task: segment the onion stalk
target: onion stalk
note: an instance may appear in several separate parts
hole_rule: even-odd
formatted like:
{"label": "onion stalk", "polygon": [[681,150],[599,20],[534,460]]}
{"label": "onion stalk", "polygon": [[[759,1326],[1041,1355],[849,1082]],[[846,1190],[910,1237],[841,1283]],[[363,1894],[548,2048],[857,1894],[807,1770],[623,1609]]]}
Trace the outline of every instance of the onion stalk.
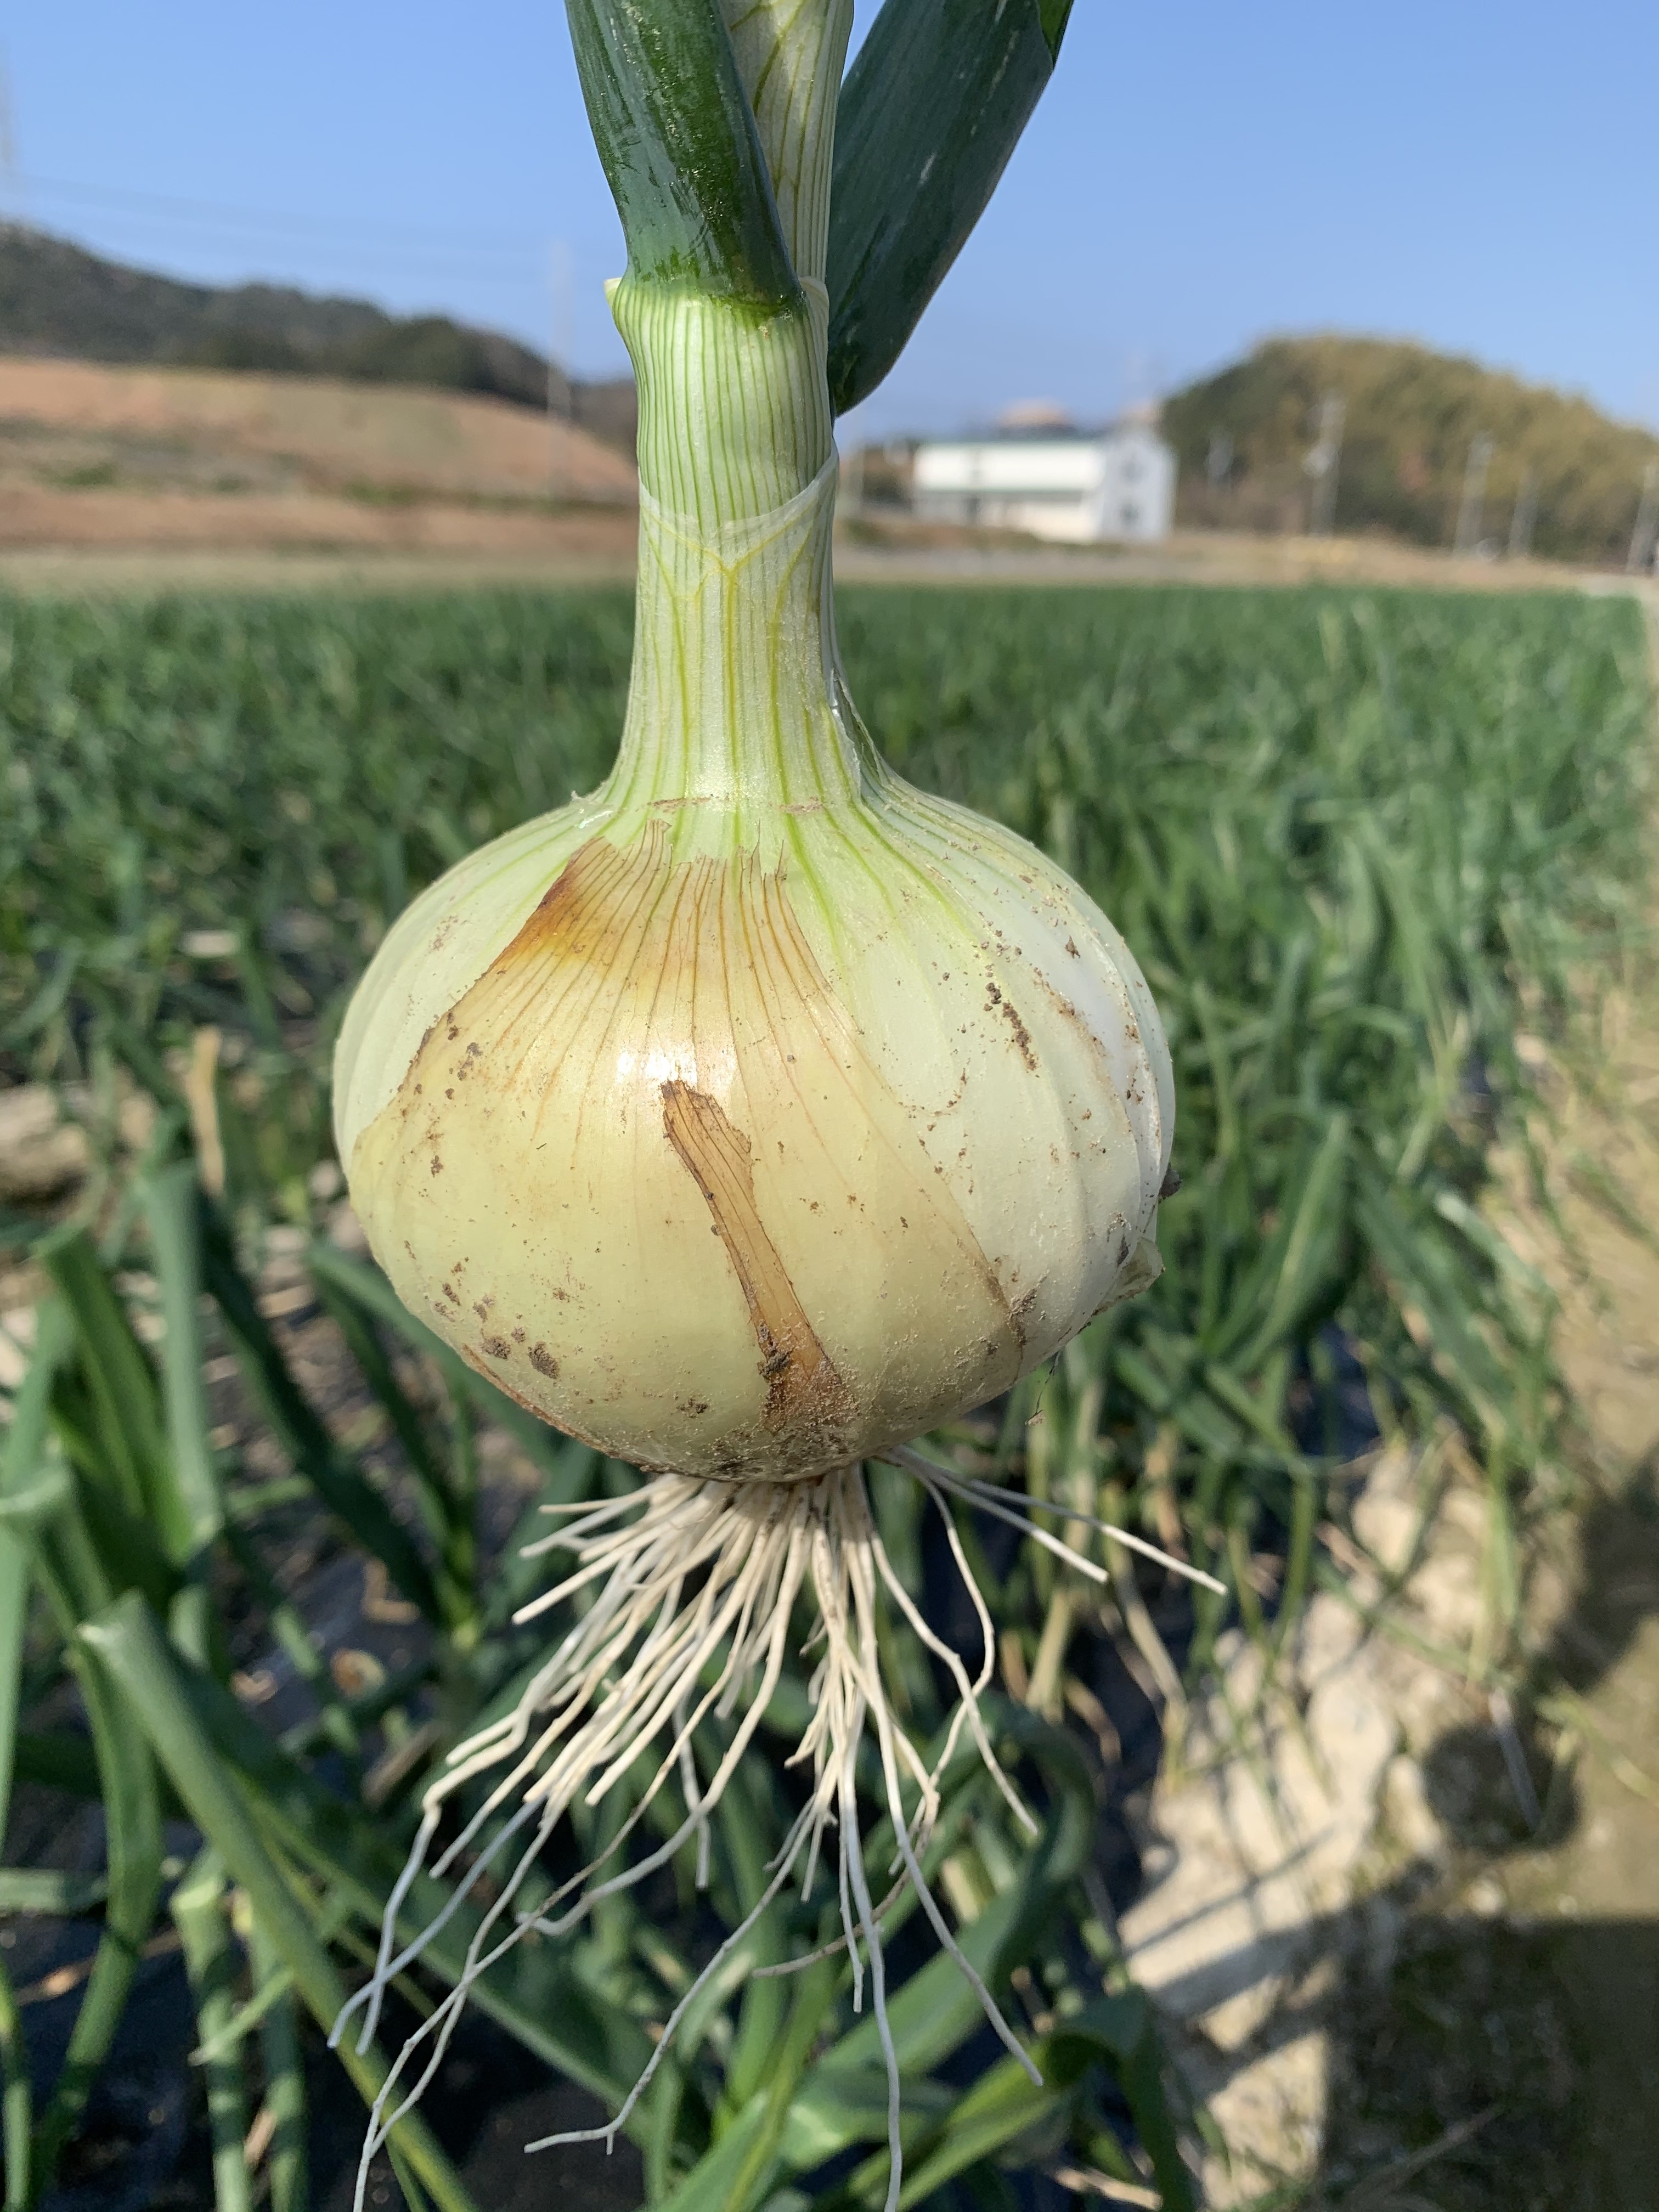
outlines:
{"label": "onion stalk", "polygon": [[[962,1958],[921,1869],[945,1765],[965,1729],[1016,1806],[979,1712],[994,1644],[951,1514],[991,1503],[908,1449],[915,1437],[1011,1388],[1103,1309],[1151,1281],[1175,1115],[1169,1058],[1149,989],[1112,924],[1048,859],[1006,830],[908,787],[884,762],[852,704],[836,653],[830,560],[835,493],[829,257],[833,147],[851,0],[569,0],[584,91],[629,240],[628,270],[607,289],[639,385],[640,550],[631,690],[617,762],[599,790],[475,853],[416,901],[388,934],[349,1007],[336,1059],[336,1133],[358,1214],[393,1285],[472,1365],[538,1414],[646,1473],[637,1493],[582,1510],[544,1541],[574,1565],[527,1615],[571,1598],[586,1605],[512,1711],[457,1749],[435,1784],[361,2006],[367,2038],[390,1979],[418,1957],[434,1929],[398,1944],[396,1914],[418,1867],[496,1885],[462,1978],[399,2062],[405,2103],[430,2078],[476,1975],[532,1924],[556,1935],[694,1842],[706,1862],[708,1813],[753,1742],[800,1610],[817,1616],[811,1719],[790,1763],[805,1771],[806,1798],[750,1919],[792,1879],[811,1893],[830,1843],[856,2005],[866,1978],[890,2070],[890,2206],[899,2189],[898,2082],[887,2033],[878,1889],[863,1862],[854,1771],[860,1739],[874,1735],[898,1847],[890,1876],[914,1884],[940,1941]],[[861,1462],[881,1456],[910,1468],[936,1505],[985,1633],[975,1670],[936,1638],[889,1563],[870,1515]],[[544,1842],[572,1804],[599,1800],[650,1749],[656,1776],[604,1856],[529,1919],[514,1906]],[[944,1748],[930,1765],[896,1723],[884,1695],[874,1625],[890,1603],[953,1676],[959,1698]],[[622,1867],[626,1840],[674,1776],[688,1811],[667,1842]],[[914,297],[883,317],[863,298],[838,343],[838,388],[859,386],[859,331],[920,313]],[[1015,0],[981,28],[1045,38],[1051,60],[1065,10]],[[692,1741],[708,1717],[736,1723],[717,1768],[700,1779]],[[483,1802],[432,1857],[456,1794],[483,1784]],[[986,2012],[1012,2052],[1021,2048],[978,1981]],[[382,2094],[362,2168],[390,2124]],[[645,2081],[604,2130],[614,2140]]]}

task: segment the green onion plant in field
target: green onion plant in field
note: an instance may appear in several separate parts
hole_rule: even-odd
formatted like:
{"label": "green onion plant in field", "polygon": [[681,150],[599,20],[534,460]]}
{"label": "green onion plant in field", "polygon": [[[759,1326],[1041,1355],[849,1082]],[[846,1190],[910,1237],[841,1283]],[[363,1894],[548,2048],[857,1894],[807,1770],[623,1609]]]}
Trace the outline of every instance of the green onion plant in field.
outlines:
{"label": "green onion plant in field", "polygon": [[[97,1946],[57,2080],[30,2082],[29,2011],[0,1968],[7,2212],[39,2203],[72,2140],[152,1936],[175,1927],[189,1976],[219,2205],[307,2203],[304,2036],[326,2030],[369,1962],[425,1786],[449,1747],[514,1702],[534,1652],[510,1617],[542,1584],[516,1547],[546,1528],[538,1508],[622,1493],[632,1472],[541,1426],[431,1337],[340,1231],[326,1080],[340,1009],[370,953],[413,892],[477,842],[593,783],[616,742],[630,641],[622,596],[523,594],[0,605],[0,1073],[53,1085],[87,1130],[92,1171],[51,1218],[15,1201],[3,1226],[39,1297],[6,1398],[0,1472],[0,1784],[101,1802],[108,1829],[103,1873],[0,1868],[0,1910],[86,1919]],[[1180,1188],[1161,1208],[1165,1274],[994,1409],[933,1440],[961,1470],[1180,1548],[1237,1595],[1197,1597],[1190,1650],[1166,1650],[1127,1553],[1088,1535],[1105,1589],[1026,1541],[999,1551],[990,1519],[969,1528],[1007,1684],[991,1726],[1042,1824],[1031,1845],[974,1758],[957,1759],[930,1856],[970,1960],[1016,2010],[1044,2086],[984,2040],[969,1985],[890,1916],[908,2204],[1008,2203],[1011,2171],[1076,2162],[1190,2203],[1151,2017],[1116,1960],[1094,1861],[1099,1777],[1065,1695],[1079,1654],[1109,1621],[1177,1699],[1231,1618],[1274,1650],[1315,1583],[1342,1582],[1318,1532],[1341,1515],[1357,1373],[1376,1427],[1419,1443],[1449,1425],[1483,1471],[1490,1510],[1490,1617],[1474,1667],[1503,1668],[1527,1523],[1559,1494],[1549,1296],[1486,1225],[1492,1148],[1527,1098],[1516,1029],[1558,1030],[1632,940],[1640,911],[1652,707],[1632,610],[1578,599],[1075,591],[846,592],[842,645],[863,711],[907,777],[993,814],[1048,850],[1115,918],[1152,983],[1176,1056]],[[830,1938],[780,1899],[729,1954],[630,2122],[647,2200],[684,2211],[880,2205],[888,2128],[880,2052],[834,1952],[793,1976],[757,1973]],[[578,1936],[517,1948],[479,1977],[477,2003],[537,2056],[616,2106],[695,1973],[752,1909],[793,1810],[787,1774],[750,1764],[698,1844],[647,1888],[605,1901]],[[303,1591],[282,1579],[295,1531],[320,1523],[411,1623],[407,1664],[344,1686],[310,1644]],[[464,2205],[431,2109],[393,2130],[390,2155],[412,2204]],[[351,1378],[346,1416],[268,1288],[281,1255]],[[942,1724],[941,1683],[896,1607],[884,1621],[919,1743]],[[914,1486],[878,1480],[872,1497],[892,1560],[919,1588],[926,1529]],[[478,1910],[465,1905],[403,1984],[417,2014],[465,1972]],[[298,1672],[304,1710],[276,1734],[237,1685],[271,1650]],[[641,1815],[641,1849],[685,1818],[726,1724],[710,1719],[694,1766]],[[642,1801],[634,1774],[577,1819],[590,1857]],[[806,1681],[787,1669],[766,1726],[780,1754],[799,1736]],[[443,1913],[443,1884],[425,1875],[403,1902],[411,1927]],[[518,1469],[516,1529],[490,1522],[502,1456]],[[386,2060],[344,2039],[339,2057],[372,2098]],[[867,1862],[885,1869],[894,1838],[872,1826]],[[571,1869],[540,1868],[539,1910]]]}

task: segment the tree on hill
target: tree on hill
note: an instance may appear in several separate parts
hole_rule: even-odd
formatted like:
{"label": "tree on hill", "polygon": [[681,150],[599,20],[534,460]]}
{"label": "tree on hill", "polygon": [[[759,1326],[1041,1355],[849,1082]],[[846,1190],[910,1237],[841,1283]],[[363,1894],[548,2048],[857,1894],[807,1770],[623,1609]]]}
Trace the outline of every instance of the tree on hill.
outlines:
{"label": "tree on hill", "polygon": [[1243,361],[1180,392],[1165,404],[1163,424],[1182,461],[1179,519],[1194,524],[1259,530],[1305,529],[1311,483],[1305,468],[1327,394],[1345,403],[1334,524],[1339,532],[1382,531],[1425,544],[1450,544],[1455,531],[1471,445],[1479,437],[1493,441],[1485,481],[1481,536],[1505,543],[1519,502],[1534,503],[1532,549],[1547,557],[1622,564],[1629,548],[1645,470],[1659,459],[1659,436],[1608,419],[1589,402],[1410,343],[1322,336],[1267,340]]}

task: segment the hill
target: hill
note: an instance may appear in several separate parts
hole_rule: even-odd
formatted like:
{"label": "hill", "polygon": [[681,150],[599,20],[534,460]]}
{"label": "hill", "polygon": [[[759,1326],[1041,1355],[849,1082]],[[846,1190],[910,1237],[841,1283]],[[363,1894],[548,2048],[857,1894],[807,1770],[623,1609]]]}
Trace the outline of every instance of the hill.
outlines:
{"label": "hill", "polygon": [[71,492],[119,489],[136,493],[183,492],[218,496],[336,493],[371,503],[428,499],[547,505],[551,501],[632,507],[638,495],[633,465],[586,430],[485,395],[313,378],[0,356],[0,488],[14,493],[26,484]]}
{"label": "hill", "polygon": [[258,371],[384,384],[414,384],[487,396],[545,411],[551,375],[556,410],[587,429],[632,451],[635,397],[629,380],[574,380],[517,340],[438,315],[398,319],[363,300],[313,295],[295,289],[255,283],[230,288],[198,284],[124,265],[27,225],[0,223],[0,343],[8,353],[64,356],[102,362]]}
{"label": "hill", "polygon": [[1269,339],[1241,362],[1176,393],[1164,408],[1164,429],[1181,456],[1180,521],[1201,526],[1279,531],[1307,527],[1310,481],[1304,466],[1325,395],[1340,394],[1345,407],[1334,520],[1339,532],[1386,532],[1425,545],[1448,545],[1454,538],[1471,442],[1482,434],[1492,440],[1479,535],[1504,544],[1530,477],[1535,505],[1532,550],[1549,558],[1623,564],[1629,548],[1645,468],[1659,459],[1659,436],[1611,420],[1588,402],[1415,344],[1333,336]]}

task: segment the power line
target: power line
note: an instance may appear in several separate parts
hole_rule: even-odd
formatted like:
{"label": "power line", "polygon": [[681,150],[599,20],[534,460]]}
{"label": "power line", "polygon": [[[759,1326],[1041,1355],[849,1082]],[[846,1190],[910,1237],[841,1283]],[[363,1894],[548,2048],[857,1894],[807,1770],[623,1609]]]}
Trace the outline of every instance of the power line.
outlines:
{"label": "power line", "polygon": [[157,232],[139,218],[137,228],[125,218],[115,216],[97,225],[97,244],[88,245],[84,234],[72,241],[92,252],[113,252],[151,263],[168,260],[193,249],[238,254],[258,261],[258,271],[235,280],[192,277],[183,281],[215,283],[233,281],[310,288],[315,271],[337,272],[334,280],[373,284],[377,274],[449,283],[472,278],[489,283],[535,284],[537,254],[528,248],[516,263],[501,258],[483,265],[471,256],[448,258],[344,240],[333,244],[321,241],[301,248],[288,241],[272,241],[265,250],[245,234],[216,232],[210,228]]}
{"label": "power line", "polygon": [[[244,271],[234,276],[190,276],[181,281],[215,283],[235,282],[313,289],[318,281],[372,288],[383,277],[449,286],[470,280],[495,286],[535,287],[538,253],[532,246],[511,256],[498,251],[490,258],[464,252],[422,252],[415,248],[343,237],[301,241],[218,228],[210,219],[158,218],[140,213],[114,212],[88,228],[79,224],[63,234],[86,251],[113,253],[161,270],[182,257],[207,253],[240,259]],[[44,226],[33,222],[26,227],[40,232]]]}
{"label": "power line", "polygon": [[234,208],[223,203],[85,184],[30,174],[16,175],[15,183],[28,190],[69,204],[214,222],[221,227],[259,232],[286,231],[296,236],[337,240],[354,234],[367,242],[377,240],[471,252],[483,251],[530,255],[544,248],[544,240],[530,232],[461,231],[360,218],[317,217],[287,212]]}

